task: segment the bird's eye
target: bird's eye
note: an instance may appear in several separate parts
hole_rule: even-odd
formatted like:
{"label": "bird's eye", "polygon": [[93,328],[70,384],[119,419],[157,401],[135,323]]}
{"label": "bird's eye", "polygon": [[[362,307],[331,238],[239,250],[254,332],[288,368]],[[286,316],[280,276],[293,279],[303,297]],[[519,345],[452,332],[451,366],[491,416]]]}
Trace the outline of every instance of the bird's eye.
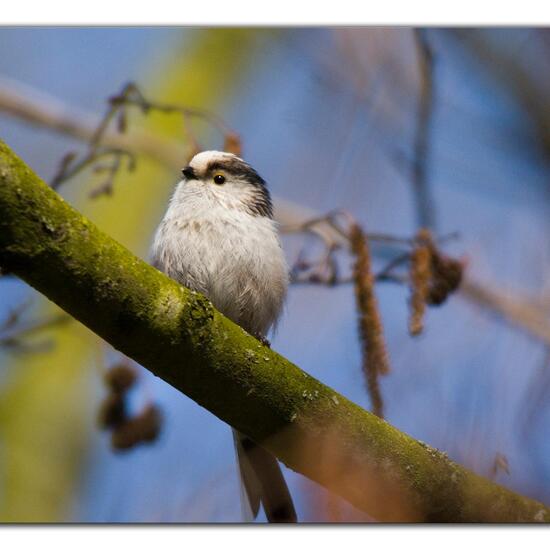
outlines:
{"label": "bird's eye", "polygon": [[221,185],[225,183],[226,179],[224,175],[220,174],[216,174],[213,179],[216,184]]}

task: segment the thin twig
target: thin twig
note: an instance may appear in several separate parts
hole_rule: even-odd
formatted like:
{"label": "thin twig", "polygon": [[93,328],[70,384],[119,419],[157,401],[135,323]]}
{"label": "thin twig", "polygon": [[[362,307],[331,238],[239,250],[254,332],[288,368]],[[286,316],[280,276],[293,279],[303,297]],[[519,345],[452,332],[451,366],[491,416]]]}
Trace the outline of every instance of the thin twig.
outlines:
{"label": "thin twig", "polygon": [[135,83],[128,83],[119,95],[111,97],[109,101],[114,115],[121,108],[122,120],[125,120],[125,107],[133,105],[139,107],[144,115],[148,114],[151,110],[167,114],[180,114],[184,123],[184,128],[188,138],[192,144],[192,148],[198,151],[201,149],[196,136],[192,129],[191,125],[192,119],[196,118],[204,120],[217,130],[224,138],[225,144],[228,145],[232,152],[236,154],[241,154],[241,142],[239,137],[225,122],[219,115],[205,109],[188,107],[180,105],[155,102],[146,99],[141,91]]}
{"label": "thin twig", "polygon": [[[108,169],[109,174],[106,181],[90,193],[92,197],[112,193],[114,177],[122,165],[122,156],[128,157],[128,168],[132,169],[135,165],[136,156],[141,153],[151,156],[174,169],[180,169],[186,157],[198,151],[198,142],[189,124],[190,119],[199,118],[204,120],[219,131],[224,138],[224,146],[228,151],[239,154],[241,150],[241,144],[239,136],[229,128],[220,116],[207,110],[176,105],[158,104],[145,99],[135,84],[131,83],[125,86],[120,94],[111,98],[109,108],[98,124],[94,124],[89,115],[72,111],[54,98],[12,80],[0,78],[0,109],[35,124],[48,127],[60,132],[69,134],[88,143],[88,149],[80,160],[75,153],[70,153],[63,158],[52,184],[57,190],[63,183],[94,164],[98,159],[110,156],[113,160]],[[191,149],[171,140],[166,140],[137,129],[130,138],[123,135],[126,129],[126,107],[134,105],[140,107],[143,113],[155,110],[169,114],[178,113],[183,117],[187,139],[191,144]],[[112,122],[118,117],[118,132],[111,131]]]}
{"label": "thin twig", "polygon": [[[101,186],[93,190],[89,195],[93,198],[101,194],[111,194],[114,178],[121,167],[121,162],[122,158],[126,157],[128,161],[127,167],[129,171],[134,171],[136,164],[136,159],[133,153],[122,149],[112,148],[105,148],[101,150],[93,148],[78,161],[74,162],[75,158],[74,154],[70,153],[63,158],[58,171],[50,183],[51,187],[56,190],[65,182],[91,166],[95,165],[94,170],[95,173],[108,172],[108,177],[105,183]],[[111,158],[112,162],[108,165],[96,165],[96,162],[105,158]]]}
{"label": "thin twig", "polygon": [[25,349],[26,345],[22,342],[22,338],[45,329],[65,323],[72,319],[69,315],[62,313],[45,319],[34,320],[24,323],[17,319],[16,324],[4,325],[0,330],[0,347],[19,350]]}
{"label": "thin twig", "polygon": [[[342,276],[336,257],[336,251],[350,247],[349,227],[355,223],[353,217],[348,211],[341,209],[328,212],[322,216],[316,216],[302,222],[288,223],[282,226],[281,231],[285,233],[308,233],[320,238],[324,246],[324,250],[318,259],[308,261],[305,257],[305,251],[302,249],[292,267],[291,274],[291,281],[294,285],[307,283],[331,286],[350,283],[354,279],[349,275]],[[371,243],[380,243],[399,248],[407,247],[408,251],[392,259],[375,277],[376,282],[395,282],[400,283],[408,281],[407,277],[395,276],[393,270],[411,259],[411,251],[418,241],[417,237],[402,237],[379,233],[365,233],[365,238]],[[454,232],[437,238],[435,242],[442,243],[458,237],[458,233]],[[344,227],[341,222],[346,222]]]}
{"label": "thin twig", "polygon": [[426,37],[426,30],[417,28],[413,30],[417,50],[420,84],[416,134],[414,144],[414,156],[412,164],[412,178],[416,207],[418,227],[435,229],[435,212],[426,170],[430,161],[430,148],[431,130],[434,107],[434,55],[430,44]]}
{"label": "thin twig", "polygon": [[115,178],[122,166],[122,158],[126,157],[128,161],[127,166],[129,171],[135,170],[136,158],[132,152],[124,149],[105,146],[104,139],[112,122],[116,119],[119,133],[124,133],[127,128],[127,107],[132,106],[137,106],[145,116],[152,111],[157,111],[168,114],[175,113],[182,115],[185,130],[188,140],[192,143],[192,152],[198,152],[200,146],[189,122],[190,118],[201,118],[207,121],[221,133],[231,148],[240,150],[240,141],[237,135],[231,131],[220,117],[206,110],[153,102],[146,99],[134,83],[127,83],[119,94],[109,99],[109,107],[91,137],[86,153],[79,160],[75,153],[70,153],[62,159],[58,171],[51,184],[52,188],[57,190],[61,185],[105,157],[112,157],[112,161],[108,166],[101,166],[94,171],[102,171],[108,174],[106,180],[89,194],[90,198],[112,194]]}
{"label": "thin twig", "polygon": [[476,282],[468,278],[461,283],[461,294],[476,305],[497,313],[505,320],[511,322],[550,346],[550,324],[548,320],[548,312],[538,306],[535,299],[525,296],[521,296],[509,291],[506,291]]}
{"label": "thin twig", "polygon": [[[97,130],[100,119],[96,116],[69,106],[55,97],[17,81],[1,76],[0,81],[0,111],[41,128],[45,128],[77,139],[86,143],[92,140]],[[107,130],[102,137],[103,144],[107,147],[123,149],[138,155],[145,155],[172,171],[179,170],[182,166],[182,159],[188,154],[188,146],[173,139],[169,139],[136,127],[131,134],[120,133],[113,130]]]}

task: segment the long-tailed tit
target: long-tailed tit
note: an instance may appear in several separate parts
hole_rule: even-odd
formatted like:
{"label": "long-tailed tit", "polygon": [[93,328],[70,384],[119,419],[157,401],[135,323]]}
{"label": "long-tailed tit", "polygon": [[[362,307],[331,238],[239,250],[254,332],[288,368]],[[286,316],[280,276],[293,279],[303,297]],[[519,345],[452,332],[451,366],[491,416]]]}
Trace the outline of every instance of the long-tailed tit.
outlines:
{"label": "long-tailed tit", "polygon": [[[218,310],[251,334],[264,341],[269,330],[276,322],[281,312],[288,284],[288,270],[273,217],[270,195],[265,182],[251,166],[235,155],[216,151],[206,151],[195,155],[183,172],[183,179],[177,186],[165,215],[156,232],[151,253],[153,265],[188,288],[203,293]],[[261,502],[269,522],[296,522],[296,515],[290,495],[277,461],[272,455],[244,435],[233,431],[242,485],[244,509],[255,519]]]}

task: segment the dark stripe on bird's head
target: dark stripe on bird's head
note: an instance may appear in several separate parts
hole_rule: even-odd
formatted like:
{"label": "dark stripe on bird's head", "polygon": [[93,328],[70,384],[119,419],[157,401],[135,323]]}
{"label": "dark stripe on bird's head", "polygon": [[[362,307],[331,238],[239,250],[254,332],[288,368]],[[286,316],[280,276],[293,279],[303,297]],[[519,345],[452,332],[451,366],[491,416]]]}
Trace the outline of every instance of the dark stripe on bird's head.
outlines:
{"label": "dark stripe on bird's head", "polygon": [[218,172],[222,171],[238,180],[246,182],[252,186],[253,192],[250,201],[244,205],[250,215],[257,216],[264,216],[269,218],[273,218],[273,209],[270,195],[265,180],[247,163],[241,159],[233,155],[227,155],[227,157],[218,158],[209,162],[204,170],[200,169],[198,173],[193,166],[189,165],[181,171],[186,180],[210,179]]}
{"label": "dark stripe on bird's head", "polygon": [[206,175],[211,176],[214,172],[222,170],[232,175],[240,178],[251,184],[256,185],[265,186],[266,184],[265,180],[247,163],[237,157],[230,157],[226,159],[211,161],[208,165],[206,171]]}
{"label": "dark stripe on bird's head", "polygon": [[214,160],[209,163],[206,169],[206,173],[207,177],[212,177],[218,171],[223,171],[255,187],[254,199],[247,205],[248,212],[254,216],[263,216],[273,218],[273,210],[271,198],[265,181],[248,163],[237,157],[232,156],[225,159]]}

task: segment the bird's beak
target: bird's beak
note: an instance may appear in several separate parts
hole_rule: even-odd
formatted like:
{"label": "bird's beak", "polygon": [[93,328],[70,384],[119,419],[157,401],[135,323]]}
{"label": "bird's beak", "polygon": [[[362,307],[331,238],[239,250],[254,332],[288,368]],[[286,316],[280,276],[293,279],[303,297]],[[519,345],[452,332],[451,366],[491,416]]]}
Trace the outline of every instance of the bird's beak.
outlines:
{"label": "bird's beak", "polygon": [[187,166],[182,170],[182,174],[186,180],[189,180],[198,179],[195,173],[193,168],[191,166]]}

